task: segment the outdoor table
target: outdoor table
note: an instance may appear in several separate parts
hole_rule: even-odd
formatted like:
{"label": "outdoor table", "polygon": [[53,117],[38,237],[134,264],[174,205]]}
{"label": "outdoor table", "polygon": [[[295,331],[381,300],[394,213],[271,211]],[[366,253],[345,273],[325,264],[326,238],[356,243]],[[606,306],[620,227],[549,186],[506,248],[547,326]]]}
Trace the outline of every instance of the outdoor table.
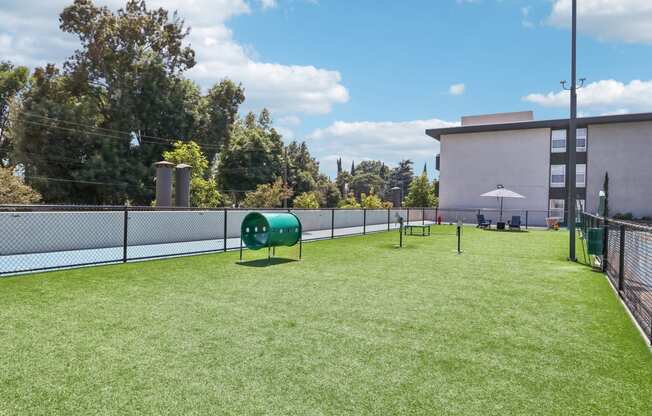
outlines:
{"label": "outdoor table", "polygon": [[429,224],[427,225],[417,224],[419,225],[405,225],[404,230],[404,232],[407,236],[408,232],[408,228],[409,230],[409,235],[414,235],[413,233],[413,229],[420,229],[421,231],[421,236],[430,236],[431,234],[431,229]]}
{"label": "outdoor table", "polygon": [[496,223],[496,226],[497,230],[505,230],[505,227],[506,223],[504,222],[500,222],[500,221]]}

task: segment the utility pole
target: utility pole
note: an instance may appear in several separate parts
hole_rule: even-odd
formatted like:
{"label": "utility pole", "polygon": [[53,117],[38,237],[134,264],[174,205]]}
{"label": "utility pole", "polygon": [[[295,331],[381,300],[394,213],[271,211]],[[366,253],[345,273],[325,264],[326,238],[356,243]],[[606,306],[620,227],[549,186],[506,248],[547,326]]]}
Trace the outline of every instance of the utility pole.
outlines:
{"label": "utility pole", "polygon": [[[577,32],[577,0],[572,0],[572,24],[571,47],[571,76],[570,97],[570,112],[568,138],[567,142],[568,168],[567,176],[568,184],[567,188],[568,192],[568,198],[567,221],[569,233],[569,254],[568,259],[571,261],[576,261],[576,196],[576,144],[577,122],[577,90],[583,86],[585,79],[580,80],[580,85],[577,84],[577,65],[576,54]],[[565,87],[565,81],[562,81],[562,87]]]}
{"label": "utility pole", "polygon": [[576,261],[576,233],[575,229],[576,207],[576,141],[577,119],[577,94],[576,53],[577,19],[577,0],[572,0],[572,25],[571,70],[570,113],[568,141],[568,160],[569,170],[568,179],[569,183],[568,188],[568,199],[569,203],[568,212],[568,226],[570,238],[569,247],[569,261]]}

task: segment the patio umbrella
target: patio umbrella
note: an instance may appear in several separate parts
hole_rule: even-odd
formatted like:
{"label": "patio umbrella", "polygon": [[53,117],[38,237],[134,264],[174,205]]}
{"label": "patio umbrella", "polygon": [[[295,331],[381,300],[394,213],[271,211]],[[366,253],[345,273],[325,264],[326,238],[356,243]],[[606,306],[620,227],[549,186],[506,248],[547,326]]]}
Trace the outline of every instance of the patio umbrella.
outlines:
{"label": "patio umbrella", "polygon": [[500,201],[500,221],[502,221],[503,207],[503,199],[506,198],[521,198],[521,199],[525,198],[524,196],[512,191],[505,188],[501,185],[498,185],[497,189],[483,194],[480,196],[485,197],[497,197]]}

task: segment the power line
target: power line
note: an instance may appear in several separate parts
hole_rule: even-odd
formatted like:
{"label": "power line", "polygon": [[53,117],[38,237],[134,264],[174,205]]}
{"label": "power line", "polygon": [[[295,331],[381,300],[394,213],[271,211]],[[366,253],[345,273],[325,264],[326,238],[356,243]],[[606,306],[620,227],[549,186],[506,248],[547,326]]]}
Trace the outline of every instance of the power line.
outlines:
{"label": "power line", "polygon": [[[168,144],[172,145],[178,142],[186,142],[189,140],[164,138],[157,136],[138,134],[134,132],[88,125],[71,121],[41,115],[20,109],[20,113],[29,117],[33,117],[45,120],[57,122],[95,130],[101,130],[111,133],[124,134],[131,138],[135,135],[141,142],[153,144]],[[25,122],[46,127],[58,128],[69,131],[85,134],[89,134],[100,137],[113,138],[123,140],[124,138],[119,136],[83,131],[76,129],[72,129],[69,127],[51,125],[36,121],[22,119]],[[206,143],[197,142],[202,148],[216,150],[221,150],[223,146]],[[260,149],[242,149],[241,152],[254,153],[266,153],[268,150]],[[158,141],[144,140],[142,138],[156,140]]]}
{"label": "power line", "polygon": [[[85,161],[73,158],[56,156],[57,157],[45,157],[43,154],[39,153],[25,151],[21,151],[18,155],[30,155],[27,157],[31,160],[36,159],[45,162],[54,162],[52,163],[67,162],[73,165],[80,166],[84,166],[89,165],[96,161],[92,157]],[[237,173],[242,172],[247,173],[251,172],[260,171],[264,169],[263,167],[252,166],[254,167],[229,168],[227,169],[218,169],[222,173]],[[102,159],[102,161],[107,162],[106,160]]]}
{"label": "power line", "polygon": [[[39,121],[29,120],[23,117],[22,121],[30,124],[44,127],[55,128],[71,132],[83,134],[87,134],[99,137],[110,138],[121,140],[126,138],[110,134],[109,133],[123,134],[129,138],[133,138],[135,134],[139,141],[145,143],[164,145],[172,145],[178,142],[186,142],[186,140],[178,139],[167,139],[155,136],[139,134],[134,132],[130,132],[87,125],[80,123],[43,116],[28,112],[22,110],[22,115],[28,117],[32,117],[54,122],[68,124],[89,129],[98,130],[102,130],[108,133],[104,133],[89,131],[85,131],[68,127],[49,124]],[[197,143],[204,149],[220,150],[221,146],[202,143]],[[142,138],[150,139],[152,140],[145,140]]]}
{"label": "power line", "polygon": [[35,179],[55,182],[74,183],[94,185],[102,185],[118,187],[140,187],[152,190],[156,188],[155,187],[144,185],[133,184],[125,183],[112,183],[108,182],[92,181],[75,179],[53,178],[52,177],[34,176],[29,175],[25,178],[29,181]]}
{"label": "power line", "polygon": [[[119,187],[135,187],[147,189],[151,190],[155,190],[155,187],[142,184],[138,184],[107,182],[95,181],[75,179],[57,178],[41,176],[33,176],[29,175],[25,177],[28,181],[33,179],[46,181],[68,183],[75,183],[93,185],[99,185]],[[217,189],[218,192],[223,193],[243,193],[256,191],[252,189],[247,190],[229,189]]]}

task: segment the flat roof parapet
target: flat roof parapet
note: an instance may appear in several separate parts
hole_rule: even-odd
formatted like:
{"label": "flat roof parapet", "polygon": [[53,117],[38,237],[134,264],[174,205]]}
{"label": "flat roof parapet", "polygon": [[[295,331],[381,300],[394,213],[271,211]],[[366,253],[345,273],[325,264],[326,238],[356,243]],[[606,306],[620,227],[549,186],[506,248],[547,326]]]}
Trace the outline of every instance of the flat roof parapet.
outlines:
{"label": "flat roof parapet", "polygon": [[461,116],[461,126],[477,125],[481,125],[503,123],[530,121],[534,120],[534,115],[533,111],[522,111],[518,112],[499,113],[481,115]]}
{"label": "flat roof parapet", "polygon": [[[568,128],[569,119],[542,120],[537,120],[489,124],[465,125],[454,127],[427,129],[425,134],[439,141],[442,135],[471,133],[504,131],[543,128],[559,129]],[[625,114],[601,116],[577,118],[577,127],[586,127],[590,125],[636,122],[647,122],[652,121],[652,113],[637,113],[633,114]]]}

